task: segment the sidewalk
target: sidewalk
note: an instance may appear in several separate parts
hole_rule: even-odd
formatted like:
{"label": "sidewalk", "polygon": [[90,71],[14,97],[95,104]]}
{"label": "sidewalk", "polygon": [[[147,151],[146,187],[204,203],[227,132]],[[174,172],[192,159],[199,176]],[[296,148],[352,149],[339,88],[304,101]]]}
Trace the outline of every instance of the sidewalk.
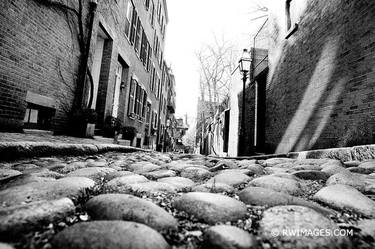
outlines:
{"label": "sidewalk", "polygon": [[143,149],[128,146],[129,143],[125,140],[119,140],[120,144],[114,144],[112,138],[94,137],[94,139],[86,138],[81,138],[66,136],[54,136],[51,132],[26,130],[25,133],[18,133],[0,132],[0,161],[19,159],[19,158],[28,157],[75,155],[80,155],[102,153],[110,151],[126,152],[141,151],[147,151]]}

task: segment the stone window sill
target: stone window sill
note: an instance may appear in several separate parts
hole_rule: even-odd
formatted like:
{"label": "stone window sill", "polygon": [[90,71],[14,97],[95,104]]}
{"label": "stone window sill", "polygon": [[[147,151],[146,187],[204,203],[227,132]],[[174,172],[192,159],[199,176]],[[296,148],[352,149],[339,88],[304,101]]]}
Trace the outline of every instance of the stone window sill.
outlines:
{"label": "stone window sill", "polygon": [[298,30],[298,25],[296,22],[288,31],[286,35],[285,39],[287,39],[292,35]]}

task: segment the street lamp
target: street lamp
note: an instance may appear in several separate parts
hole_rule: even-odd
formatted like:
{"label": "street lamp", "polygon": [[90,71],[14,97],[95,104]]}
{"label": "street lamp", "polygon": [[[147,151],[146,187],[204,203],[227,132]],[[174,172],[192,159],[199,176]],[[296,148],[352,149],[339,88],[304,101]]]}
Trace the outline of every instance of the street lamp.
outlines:
{"label": "street lamp", "polygon": [[244,49],[243,52],[242,56],[239,61],[239,69],[242,76],[243,83],[242,102],[242,115],[241,119],[240,136],[240,144],[239,142],[240,147],[239,147],[241,155],[244,155],[246,146],[245,145],[245,131],[244,133],[245,125],[245,109],[246,105],[245,98],[245,89],[246,83],[250,69],[251,63],[251,58],[250,54],[247,49]]}

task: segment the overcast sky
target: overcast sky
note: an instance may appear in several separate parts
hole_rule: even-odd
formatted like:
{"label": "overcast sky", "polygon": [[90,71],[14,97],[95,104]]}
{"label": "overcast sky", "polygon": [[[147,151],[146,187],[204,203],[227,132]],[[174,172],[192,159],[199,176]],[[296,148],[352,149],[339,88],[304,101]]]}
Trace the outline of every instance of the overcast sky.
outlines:
{"label": "overcast sky", "polygon": [[237,48],[238,58],[242,53],[242,48],[250,48],[250,42],[251,34],[254,34],[265,18],[254,21],[250,19],[260,15],[259,13],[252,14],[255,0],[167,0],[169,17],[169,21],[167,29],[165,49],[165,55],[167,63],[172,65],[172,69],[176,78],[176,90],[177,94],[176,111],[176,116],[183,116],[186,112],[189,117],[195,117],[197,109],[197,101],[199,93],[199,69],[197,60],[195,54],[203,45],[212,43],[214,35],[218,37],[224,36],[224,39],[234,44]]}

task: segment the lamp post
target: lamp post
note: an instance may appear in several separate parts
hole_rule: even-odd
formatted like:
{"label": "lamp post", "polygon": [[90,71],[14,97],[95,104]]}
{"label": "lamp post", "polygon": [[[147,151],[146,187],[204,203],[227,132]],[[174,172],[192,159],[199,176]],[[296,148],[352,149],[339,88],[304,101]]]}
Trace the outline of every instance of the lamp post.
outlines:
{"label": "lamp post", "polygon": [[240,155],[245,155],[246,151],[245,150],[246,146],[245,145],[245,110],[246,106],[245,97],[245,88],[247,79],[251,64],[251,59],[250,54],[247,49],[244,49],[243,52],[242,56],[239,61],[239,69],[242,76],[243,85],[242,100],[242,114],[241,119],[240,136],[239,147],[240,151]]}

